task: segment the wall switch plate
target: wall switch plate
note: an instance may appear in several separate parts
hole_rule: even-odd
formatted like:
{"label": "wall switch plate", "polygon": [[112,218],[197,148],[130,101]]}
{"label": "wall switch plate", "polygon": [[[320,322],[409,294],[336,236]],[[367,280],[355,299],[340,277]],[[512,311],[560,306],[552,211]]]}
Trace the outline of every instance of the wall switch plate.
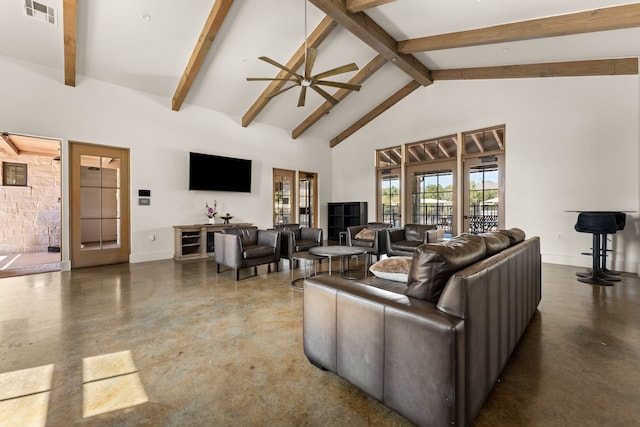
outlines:
{"label": "wall switch plate", "polygon": [[150,206],[150,198],[139,198],[138,200],[138,204],[142,206]]}

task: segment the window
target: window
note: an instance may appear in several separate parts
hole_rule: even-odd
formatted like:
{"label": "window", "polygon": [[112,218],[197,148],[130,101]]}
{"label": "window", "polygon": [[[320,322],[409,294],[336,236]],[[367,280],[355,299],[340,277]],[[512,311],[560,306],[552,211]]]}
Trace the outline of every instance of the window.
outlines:
{"label": "window", "polygon": [[3,162],[3,186],[27,186],[27,164]]}
{"label": "window", "polygon": [[394,227],[400,227],[401,211],[401,201],[400,197],[401,177],[402,153],[401,145],[376,151],[377,179],[377,217],[378,221],[390,224]]}
{"label": "window", "polygon": [[445,231],[445,235],[449,236],[453,234],[453,209],[454,187],[453,183],[454,173],[452,169],[445,169],[432,171],[415,173],[412,178],[411,211],[411,223],[418,224],[432,224],[437,226]]}
{"label": "window", "polygon": [[457,137],[454,135],[431,140],[412,143],[407,145],[407,156],[406,163],[414,163],[452,159],[456,159],[458,151],[457,148]]}
{"label": "window", "polygon": [[445,235],[456,235],[464,232],[477,233],[504,227],[504,201],[505,125],[464,132],[377,150],[376,156],[377,220],[399,226],[411,223],[436,225],[445,231]]}

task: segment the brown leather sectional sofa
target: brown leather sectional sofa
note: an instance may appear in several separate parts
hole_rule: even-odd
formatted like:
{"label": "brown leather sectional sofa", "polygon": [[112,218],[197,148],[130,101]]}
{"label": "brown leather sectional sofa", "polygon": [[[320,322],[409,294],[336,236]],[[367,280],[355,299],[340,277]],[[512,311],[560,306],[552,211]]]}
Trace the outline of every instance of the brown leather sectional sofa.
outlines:
{"label": "brown leather sectional sofa", "polygon": [[431,426],[470,425],[479,411],[534,313],[541,298],[541,263],[539,237],[526,238],[521,230],[510,229],[479,236],[463,234],[446,242],[421,245],[413,255],[407,283],[398,282],[372,277],[354,281],[334,276],[323,275],[308,279],[304,282],[304,353],[314,365],[334,372],[418,425]]}

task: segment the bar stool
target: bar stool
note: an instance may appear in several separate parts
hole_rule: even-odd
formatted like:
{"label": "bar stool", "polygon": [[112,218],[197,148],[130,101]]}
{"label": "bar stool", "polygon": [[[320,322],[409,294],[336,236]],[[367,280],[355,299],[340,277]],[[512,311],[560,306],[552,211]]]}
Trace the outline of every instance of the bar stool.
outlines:
{"label": "bar stool", "polygon": [[574,228],[577,232],[590,233],[593,235],[592,256],[592,269],[590,274],[578,274],[578,281],[585,283],[609,286],[613,285],[612,281],[617,279],[604,272],[601,267],[603,259],[606,266],[606,256],[603,257],[603,247],[606,248],[606,239],[608,234],[615,234],[618,229],[618,222],[616,218],[615,212],[580,212]]}
{"label": "bar stool", "polygon": [[[603,251],[602,258],[602,262],[601,269],[604,273],[609,275],[620,276],[621,273],[616,271],[610,270],[606,267],[607,243],[607,234],[603,238],[602,253]],[[626,223],[626,213],[622,212],[613,212],[616,220],[617,226],[618,231],[624,230]]]}

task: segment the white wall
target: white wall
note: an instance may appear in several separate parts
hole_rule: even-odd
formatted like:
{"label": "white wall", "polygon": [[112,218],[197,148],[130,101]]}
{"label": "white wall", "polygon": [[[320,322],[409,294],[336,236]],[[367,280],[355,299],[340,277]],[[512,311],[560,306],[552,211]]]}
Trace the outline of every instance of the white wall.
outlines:
{"label": "white wall", "polygon": [[[273,167],[319,173],[320,226],[326,229],[326,203],[331,201],[368,200],[370,220],[375,220],[374,149],[501,124],[506,124],[506,226],[523,228],[529,235],[540,235],[544,262],[589,266],[590,259],[579,254],[591,246],[590,235],[574,232],[576,214],[563,211],[576,209],[631,210],[626,229],[614,237],[614,268],[638,272],[639,245],[638,241],[639,175],[639,76],[596,77],[440,82],[415,92],[332,150],[325,141],[310,137],[291,140],[288,131],[255,123],[242,129],[239,119],[185,104],[180,112],[170,111],[170,101],[79,76],[77,88],[64,87],[62,71],[46,69],[0,56],[0,131],[63,138],[63,163],[67,154],[69,140],[131,148],[132,232],[132,262],[168,258],[173,255],[172,225],[204,222],[203,208],[206,201],[218,200],[219,211],[234,215],[234,221],[248,221],[265,228],[271,225],[271,171]],[[253,193],[187,192],[188,155],[189,150],[253,159]],[[68,252],[68,194],[63,194],[63,258]],[[137,189],[151,189],[151,207],[137,205]],[[68,183],[67,169],[63,166],[63,187]],[[148,241],[149,233],[157,233],[157,241]]]}
{"label": "white wall", "polygon": [[[14,133],[54,137],[63,139],[63,207],[63,267],[68,267],[69,240],[68,171],[65,161],[68,154],[68,141],[75,141],[130,148],[131,164],[131,263],[173,257],[173,225],[203,223],[207,220],[204,214],[205,203],[217,200],[219,212],[232,214],[236,222],[250,222],[262,228],[272,227],[272,167],[319,173],[319,199],[322,207],[330,197],[331,187],[330,150],[327,143],[311,137],[292,140],[288,131],[255,123],[246,128],[240,127],[240,119],[185,104],[179,112],[171,111],[169,99],[161,99],[136,91],[79,76],[76,88],[63,86],[63,73],[0,56],[0,130]],[[236,193],[188,191],[188,151],[252,159],[253,163],[252,193]],[[151,206],[137,206],[137,189],[151,189]],[[326,213],[323,209],[320,218],[321,227],[326,227]],[[153,232],[157,237],[155,241],[148,240]]]}
{"label": "white wall", "polygon": [[[638,214],[639,200],[639,76],[566,78],[439,82],[429,87],[421,88],[332,150],[333,199],[337,201],[366,200],[370,203],[369,218],[375,220],[375,194],[374,149],[502,124],[506,124],[506,226],[523,228],[529,235],[540,235],[543,261],[580,266],[590,266],[590,258],[579,254],[591,248],[591,235],[574,232],[577,214],[565,210],[631,210],[625,230],[614,236],[614,268],[634,272],[639,270]],[[339,182],[354,182],[355,186],[340,186]]]}

